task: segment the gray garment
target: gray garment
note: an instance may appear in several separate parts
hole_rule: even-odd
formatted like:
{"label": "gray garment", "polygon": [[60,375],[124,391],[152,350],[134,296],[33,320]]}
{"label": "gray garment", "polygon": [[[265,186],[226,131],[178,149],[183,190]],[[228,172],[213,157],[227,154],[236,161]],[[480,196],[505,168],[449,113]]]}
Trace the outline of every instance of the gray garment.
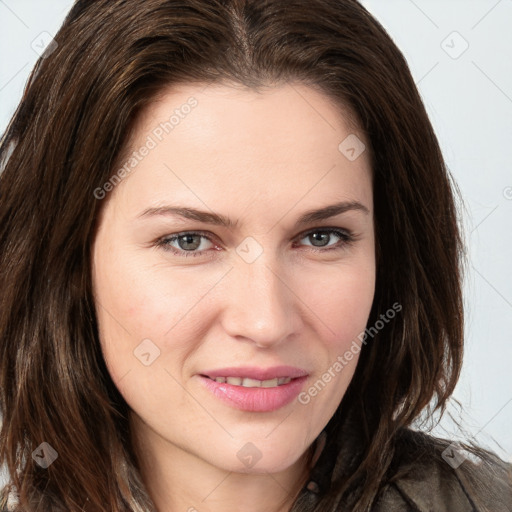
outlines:
{"label": "gray garment", "polygon": [[[498,458],[494,461],[475,463],[469,458],[464,458],[464,452],[459,452],[462,456],[457,460],[458,456],[446,441],[443,452],[440,451],[439,442],[423,434],[411,432],[409,439],[420,437],[420,447],[416,447],[409,456],[405,457],[400,469],[401,476],[388,484],[372,512],[512,512],[512,465],[507,465]],[[444,452],[446,460],[442,457]]]}
{"label": "gray garment", "polygon": [[[406,428],[399,431],[394,442],[395,450],[393,460],[371,512],[512,512],[512,464],[508,464],[491,453],[480,460],[459,449],[448,440],[439,439],[425,433]],[[336,445],[337,441],[326,442],[326,431],[322,432],[326,444],[311,474],[311,479],[301,492],[291,512],[302,510],[314,511],[318,502],[329,486],[336,490],[336,484],[352,473],[362,454],[362,440],[357,421],[345,418],[342,426],[334,429],[341,432],[340,436],[328,435],[341,439],[341,445]],[[332,512],[352,512],[350,507],[344,507],[337,502],[332,507]],[[308,484],[318,492],[308,491]]]}

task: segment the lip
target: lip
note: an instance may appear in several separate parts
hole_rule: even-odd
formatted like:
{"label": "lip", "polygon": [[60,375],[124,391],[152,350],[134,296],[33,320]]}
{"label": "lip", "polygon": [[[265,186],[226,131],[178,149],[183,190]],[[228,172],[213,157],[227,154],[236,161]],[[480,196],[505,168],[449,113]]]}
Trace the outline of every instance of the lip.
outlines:
{"label": "lip", "polygon": [[[223,383],[219,383],[204,375],[199,375],[200,382],[216,397],[231,406],[237,409],[250,412],[270,412],[279,409],[292,402],[300,392],[304,384],[308,377],[305,375],[293,378],[289,383],[278,386],[266,388],[258,387],[249,388]],[[246,373],[242,375],[251,378],[256,378]],[[268,376],[264,379],[258,378],[258,380],[267,380]],[[236,377],[241,375],[227,375]],[[280,375],[285,378],[288,375]],[[217,376],[226,376],[218,374]]]}
{"label": "lip", "polygon": [[309,375],[307,371],[296,367],[282,365],[268,368],[250,367],[232,367],[202,371],[200,375],[212,378],[219,377],[245,377],[258,380],[268,380],[276,378],[289,377],[293,379]]}

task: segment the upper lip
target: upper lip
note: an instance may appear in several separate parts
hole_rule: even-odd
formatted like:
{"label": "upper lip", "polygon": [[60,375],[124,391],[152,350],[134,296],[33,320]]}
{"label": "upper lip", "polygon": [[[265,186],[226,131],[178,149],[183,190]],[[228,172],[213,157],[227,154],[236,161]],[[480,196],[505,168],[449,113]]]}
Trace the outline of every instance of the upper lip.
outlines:
{"label": "upper lip", "polygon": [[282,365],[284,366],[278,366],[266,368],[254,367],[232,367],[208,370],[200,373],[203,375],[211,378],[220,377],[232,377],[249,378],[263,381],[272,379],[285,377],[296,378],[308,375],[307,371],[300,368]]}

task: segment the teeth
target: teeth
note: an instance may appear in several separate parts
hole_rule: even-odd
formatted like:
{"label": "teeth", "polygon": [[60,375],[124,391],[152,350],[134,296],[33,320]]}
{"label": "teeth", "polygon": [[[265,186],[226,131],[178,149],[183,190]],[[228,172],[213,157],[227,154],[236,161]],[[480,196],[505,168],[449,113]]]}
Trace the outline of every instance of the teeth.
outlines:
{"label": "teeth", "polygon": [[251,388],[254,387],[266,387],[264,388],[276,387],[287,383],[293,380],[289,377],[276,378],[262,381],[257,379],[234,377],[216,377],[214,380],[219,383],[227,383],[233,385]]}
{"label": "teeth", "polygon": [[274,378],[274,379],[262,381],[254,381],[260,383],[259,385],[262,387],[277,387],[279,379],[278,378]]}

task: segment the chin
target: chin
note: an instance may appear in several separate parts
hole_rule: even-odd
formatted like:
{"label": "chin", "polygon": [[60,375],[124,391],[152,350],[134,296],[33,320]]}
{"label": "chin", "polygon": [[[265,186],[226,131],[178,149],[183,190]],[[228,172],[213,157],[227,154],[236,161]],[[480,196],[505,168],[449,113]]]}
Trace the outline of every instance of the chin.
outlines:
{"label": "chin", "polygon": [[[302,442],[294,442],[288,438],[288,445],[282,440],[275,439],[272,443],[263,439],[252,441],[233,441],[233,446],[222,451],[217,458],[215,465],[229,471],[240,473],[256,474],[277,473],[284,471],[297,462],[305,453],[307,449],[301,450]],[[225,457],[228,452],[235,456]]]}

